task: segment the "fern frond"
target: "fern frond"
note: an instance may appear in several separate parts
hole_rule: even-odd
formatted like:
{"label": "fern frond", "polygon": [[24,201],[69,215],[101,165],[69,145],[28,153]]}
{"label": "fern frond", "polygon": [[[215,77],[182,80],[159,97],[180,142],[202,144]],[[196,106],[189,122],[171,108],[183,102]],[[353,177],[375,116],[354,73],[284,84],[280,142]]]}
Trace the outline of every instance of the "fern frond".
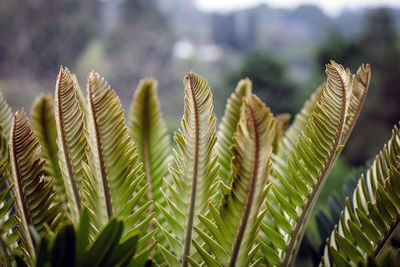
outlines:
{"label": "fern frond", "polygon": [[[298,114],[297,113],[293,122],[289,127],[285,133],[282,139],[276,146],[275,152],[272,156],[272,168],[282,173],[289,171],[287,165],[287,159],[291,154],[292,151],[296,146],[298,139],[301,135],[306,129],[307,124],[311,118],[317,107],[317,103],[318,103],[321,97],[323,89],[327,86],[325,83],[318,87],[317,89],[305,103],[303,107]],[[278,186],[284,187],[277,176],[276,178],[275,172],[271,172],[271,181]],[[272,193],[269,197],[274,196]]]}
{"label": "fern frond", "polygon": [[230,97],[227,101],[224,113],[217,134],[218,138],[217,143],[217,153],[219,157],[220,173],[220,177],[226,185],[230,185],[231,171],[230,167],[232,157],[232,153],[230,149],[233,143],[232,139],[237,128],[240,117],[243,100],[251,96],[252,88],[252,82],[247,78],[239,81],[234,93],[232,93]]}
{"label": "fern frond", "polygon": [[2,128],[3,133],[6,138],[7,142],[9,140],[11,127],[13,114],[12,113],[11,109],[5,99],[2,92],[0,92],[0,125]]}
{"label": "fern frond", "polygon": [[87,146],[87,142],[84,133],[84,124],[83,113],[77,99],[77,90],[68,68],[61,68],[57,80],[55,91],[55,97],[54,106],[56,127],[58,136],[57,141],[59,152],[59,163],[62,173],[63,183],[65,187],[67,195],[67,202],[69,210],[71,214],[72,221],[76,224],[79,220],[79,215],[82,203],[82,191],[81,193],[83,175],[82,162],[87,162],[86,152]]}
{"label": "fern frond", "polygon": [[[270,157],[272,153],[275,130],[275,122],[270,110],[255,96],[254,96],[244,102],[241,118],[233,138],[234,142],[232,149],[233,158],[232,163],[232,185],[229,193],[224,196],[218,211],[211,204],[213,223],[206,216],[199,216],[203,225],[213,236],[208,236],[199,228],[195,228],[207,246],[196,245],[196,249],[208,265],[229,266],[247,266],[254,261],[253,257],[261,244],[255,244],[256,239],[265,210],[265,206],[266,194],[270,186],[267,185],[270,168]],[[212,258],[208,253],[213,254]]]}
{"label": "fern frond", "polygon": [[12,186],[7,186],[6,181],[8,179],[7,170],[7,160],[0,161],[0,244],[0,261],[7,266],[11,266],[11,252],[14,245],[17,240],[18,235],[13,229],[15,222],[14,218],[12,216],[12,210],[14,201],[13,197],[10,197]]}
{"label": "fern frond", "polygon": [[341,144],[345,144],[349,137],[360,113],[363,103],[367,93],[370,82],[371,75],[370,68],[369,64],[360,66],[356,73],[357,74],[353,77],[352,92],[349,103],[346,121],[344,128],[344,131],[340,140]]}
{"label": "fern frond", "polygon": [[159,101],[157,95],[157,82],[154,80],[142,80],[139,84],[134,96],[130,110],[128,125],[132,138],[138,147],[138,155],[143,163],[146,176],[146,181],[150,188],[147,191],[147,201],[153,200],[157,203],[165,203],[163,198],[161,189],[164,188],[163,179],[168,174],[168,165],[170,158],[171,148],[166,126],[161,114]]}
{"label": "fern frond", "polygon": [[41,156],[45,161],[45,176],[54,178],[54,187],[60,200],[65,204],[66,192],[59,164],[57,141],[57,132],[55,116],[53,110],[53,105],[51,95],[46,95],[48,96],[40,95],[33,103],[31,111],[31,123],[34,134],[38,137],[41,148]]}
{"label": "fern frond", "polygon": [[282,173],[276,169],[276,175],[284,186],[273,185],[272,191],[276,199],[276,205],[267,202],[268,212],[263,227],[263,231],[267,238],[263,239],[264,243],[262,249],[270,265],[291,266],[294,262],[304,231],[308,219],[315,202],[331,168],[342,148],[340,141],[344,128],[347,111],[351,94],[352,76],[349,71],[333,62],[327,66],[326,71],[328,78],[327,83],[322,92],[320,98],[311,117],[287,161],[287,166]]}
{"label": "fern frond", "polygon": [[125,233],[134,230],[136,225],[141,229],[146,226],[151,217],[147,216],[147,220],[138,224],[138,219],[145,214],[152,202],[148,202],[135,210],[141,197],[145,194],[148,186],[137,189],[138,184],[144,179],[144,175],[140,171],[142,164],[138,162],[138,156],[136,153],[136,147],[131,137],[125,124],[124,114],[118,97],[115,93],[99,74],[93,72],[89,75],[87,91],[88,115],[88,122],[90,153],[89,161],[91,170],[91,174],[88,180],[86,188],[86,198],[96,200],[88,202],[88,206],[91,210],[92,214],[92,218],[96,224],[97,229],[103,228],[112,216],[119,216],[123,218],[126,226]]}
{"label": "fern frond", "polygon": [[276,124],[275,122],[276,127],[274,140],[273,145],[273,154],[279,154],[281,143],[285,136],[288,128],[290,119],[291,119],[291,115],[287,113],[283,113],[276,116]]}
{"label": "fern frond", "polygon": [[325,248],[324,255],[321,263],[325,266],[337,266],[341,263],[347,265],[367,264],[367,257],[379,258],[395,232],[400,228],[400,137],[399,128],[395,126],[392,133],[392,137],[377,156],[371,167],[366,173],[366,179],[362,173],[358,181],[357,186],[353,194],[353,207],[351,207],[349,199],[346,199],[346,205],[345,210],[341,214],[339,225],[332,233]]}
{"label": "fern frond", "polygon": [[55,203],[55,192],[53,192],[52,181],[48,182],[44,180],[44,161],[39,158],[40,152],[40,148],[38,139],[34,134],[32,130],[26,114],[23,110],[18,112],[14,116],[11,130],[10,143],[10,159],[12,170],[13,192],[19,216],[16,218],[22,242],[26,255],[30,259],[35,255],[34,242],[29,227],[32,226],[39,232],[44,231],[46,224],[51,227],[55,227],[61,212],[61,203]]}
{"label": "fern frond", "polygon": [[198,240],[198,238],[193,232],[193,227],[198,224],[198,216],[206,213],[207,209],[207,205],[215,191],[215,186],[214,182],[218,174],[217,159],[215,155],[216,133],[215,125],[216,121],[213,111],[212,94],[208,85],[207,81],[203,78],[193,73],[187,73],[184,79],[185,91],[185,102],[184,115],[182,121],[182,131],[178,131],[175,135],[175,139],[180,151],[175,153],[174,166],[169,169],[173,180],[173,186],[167,183],[169,196],[165,195],[168,205],[167,209],[158,205],[168,223],[165,228],[169,229],[160,228],[169,242],[170,246],[176,249],[176,255],[165,253],[165,261],[176,263],[181,261],[183,266],[188,266],[188,256],[194,251],[191,247],[192,240]]}
{"label": "fern frond", "polygon": [[293,123],[289,127],[285,133],[285,135],[280,144],[279,151],[282,151],[278,155],[285,160],[291,153],[291,152],[296,145],[299,138],[302,132],[306,130],[307,124],[312,117],[313,112],[317,109],[317,104],[320,100],[323,91],[326,86],[325,83],[320,86],[317,89],[305,103],[303,107],[300,111],[295,117]]}

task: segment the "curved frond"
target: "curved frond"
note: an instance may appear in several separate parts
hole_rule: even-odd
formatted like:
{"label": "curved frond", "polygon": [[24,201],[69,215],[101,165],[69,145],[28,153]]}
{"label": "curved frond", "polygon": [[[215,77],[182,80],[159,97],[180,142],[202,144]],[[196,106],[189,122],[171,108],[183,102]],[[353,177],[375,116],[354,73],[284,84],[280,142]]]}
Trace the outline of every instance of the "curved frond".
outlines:
{"label": "curved frond", "polygon": [[77,90],[68,68],[61,68],[57,80],[55,91],[54,109],[55,113],[56,128],[58,136],[57,141],[59,152],[59,165],[62,172],[62,176],[67,195],[67,199],[68,208],[71,214],[72,221],[76,224],[79,220],[79,215],[81,207],[82,198],[82,194],[80,190],[82,186],[82,179],[84,179],[82,162],[87,162],[86,152],[87,146],[87,142],[84,133],[84,124],[83,113],[77,99]]}
{"label": "curved frond", "polygon": [[222,180],[226,185],[230,185],[231,171],[231,165],[232,153],[230,148],[233,144],[233,137],[237,127],[240,117],[243,100],[251,96],[252,88],[252,82],[247,78],[239,81],[234,93],[232,93],[230,97],[227,101],[224,113],[217,134],[218,138],[217,143],[217,153],[219,157],[220,172],[220,176]]}
{"label": "curved frond", "polygon": [[52,181],[48,182],[44,180],[44,161],[39,158],[40,152],[40,148],[38,139],[34,134],[32,130],[26,114],[23,110],[15,114],[13,120],[10,139],[10,159],[12,170],[13,192],[19,216],[16,217],[23,247],[24,247],[26,255],[29,258],[34,256],[34,244],[29,227],[32,226],[40,232],[45,230],[44,228],[46,224],[51,227],[55,227],[57,218],[60,216],[61,208],[61,203],[56,203],[54,200],[56,196],[52,186]]}
{"label": "curved frond", "polygon": [[344,131],[341,138],[341,144],[345,144],[349,137],[360,113],[365,98],[367,93],[370,82],[371,77],[371,73],[369,64],[363,65],[359,67],[353,80],[352,88],[352,92],[349,103],[346,121],[344,128]]}
{"label": "curved frond", "polygon": [[214,182],[218,174],[217,159],[215,155],[216,133],[215,125],[216,121],[213,111],[212,94],[208,85],[207,81],[203,78],[193,73],[187,73],[184,79],[185,91],[185,102],[184,115],[182,121],[182,131],[175,132],[175,140],[179,148],[179,153],[175,152],[174,166],[169,169],[173,180],[173,186],[167,183],[169,196],[165,195],[168,205],[167,209],[158,205],[168,223],[165,228],[169,229],[160,228],[165,235],[170,247],[174,248],[177,256],[164,252],[166,261],[176,263],[181,261],[183,266],[188,266],[188,262],[187,257],[194,251],[191,247],[192,240],[198,240],[198,238],[193,232],[193,227],[198,224],[198,216],[206,214],[207,208],[207,204],[215,191],[215,186]]}
{"label": "curved frond", "polygon": [[232,149],[233,158],[232,163],[232,185],[228,194],[224,195],[222,202],[218,210],[211,204],[210,209],[214,221],[210,221],[206,216],[201,216],[200,219],[204,226],[213,236],[209,236],[199,228],[195,228],[207,246],[201,246],[196,243],[196,248],[207,265],[230,266],[247,266],[254,261],[253,257],[261,245],[255,243],[262,219],[265,214],[265,202],[268,189],[267,183],[270,170],[270,157],[272,153],[275,130],[275,121],[270,111],[255,95],[244,102],[241,118],[233,138],[234,142]]}
{"label": "curved frond", "polygon": [[282,172],[276,169],[276,175],[284,187],[273,185],[272,192],[276,199],[276,205],[267,202],[268,212],[262,228],[266,238],[261,238],[264,242],[262,249],[270,265],[290,266],[293,264],[302,239],[307,221],[317,198],[331,168],[342,148],[340,141],[343,132],[349,101],[351,95],[352,75],[340,65],[333,62],[327,66],[326,71],[328,78],[327,83],[322,92],[320,98],[311,117],[287,161],[287,166]]}
{"label": "curved frond", "polygon": [[9,140],[11,127],[12,121],[12,117],[13,117],[11,109],[5,99],[2,92],[0,92],[0,126],[2,127],[4,136],[5,136],[7,141]]}
{"label": "curved frond", "polygon": [[33,103],[31,111],[31,123],[34,134],[38,137],[41,148],[41,156],[45,161],[45,176],[54,178],[54,187],[60,200],[64,203],[66,196],[66,192],[59,164],[57,141],[57,132],[55,116],[53,110],[53,105],[51,95],[46,95],[48,96],[40,95]]}
{"label": "curved frond", "polygon": [[[88,202],[88,206],[91,210],[93,219],[99,229],[105,225],[113,215],[125,218],[126,227],[125,232],[132,231],[137,223],[139,218],[145,214],[152,202],[149,202],[135,210],[141,197],[146,193],[147,186],[138,189],[137,186],[144,178],[144,174],[140,174],[142,164],[138,162],[138,156],[136,153],[136,147],[130,135],[126,126],[123,111],[118,97],[115,93],[99,74],[93,72],[89,75],[87,93],[88,113],[88,123],[90,153],[89,162],[91,170],[87,185],[87,198],[93,198],[96,202]],[[138,227],[144,228],[152,216],[148,216],[146,220],[140,223]]]}
{"label": "curved frond", "polygon": [[161,113],[159,101],[157,94],[157,82],[154,80],[142,80],[139,84],[134,95],[129,115],[128,126],[132,137],[138,148],[138,155],[143,163],[146,176],[146,181],[149,186],[146,197],[148,201],[154,200],[157,203],[165,203],[163,198],[161,189],[164,188],[163,179],[168,174],[168,165],[170,158],[171,148],[166,126]]}
{"label": "curved frond", "polygon": [[349,199],[346,200],[346,205],[345,210],[341,214],[339,225],[332,233],[325,248],[324,256],[321,263],[325,266],[338,266],[366,264],[368,257],[379,258],[395,232],[400,228],[400,135],[398,127],[395,126],[391,138],[388,143],[378,155],[370,168],[366,173],[366,178],[362,174],[353,195],[353,207],[351,207]]}

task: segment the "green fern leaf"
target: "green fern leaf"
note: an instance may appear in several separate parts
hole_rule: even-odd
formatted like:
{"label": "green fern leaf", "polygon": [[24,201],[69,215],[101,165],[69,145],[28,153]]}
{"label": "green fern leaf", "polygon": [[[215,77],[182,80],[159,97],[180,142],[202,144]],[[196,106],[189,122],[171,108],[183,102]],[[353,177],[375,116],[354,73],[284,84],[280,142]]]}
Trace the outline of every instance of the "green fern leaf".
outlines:
{"label": "green fern leaf", "polygon": [[52,186],[52,181],[46,182],[44,179],[44,161],[39,158],[40,152],[40,148],[38,138],[34,135],[27,117],[25,111],[20,111],[15,114],[13,120],[10,139],[10,160],[12,169],[13,191],[17,209],[19,214],[16,218],[25,254],[30,261],[35,254],[34,242],[29,227],[32,226],[39,232],[45,231],[45,224],[51,227],[55,227],[61,214],[61,203],[54,202],[55,196]]}
{"label": "green fern leaf", "polygon": [[[1,130],[0,139],[0,160],[9,160],[9,149],[8,144],[10,133],[12,118],[11,108],[9,106],[4,98],[2,93],[0,91],[0,132]],[[8,166],[8,170],[5,175],[10,175],[11,173],[11,169],[9,164]]]}
{"label": "green fern leaf", "polygon": [[230,167],[231,167],[232,152],[231,152],[230,148],[233,144],[233,137],[237,127],[240,117],[243,100],[251,96],[252,88],[252,82],[247,78],[239,81],[234,93],[232,93],[230,97],[227,101],[223,117],[222,118],[217,135],[218,136],[217,147],[217,153],[219,157],[220,173],[220,177],[226,185],[230,185],[231,171]]}
{"label": "green fern leaf", "polygon": [[[327,66],[326,70],[328,77],[327,84],[323,89],[319,100],[311,117],[288,158],[286,167],[276,171],[276,175],[280,180],[283,186],[274,185],[272,190],[276,204],[267,203],[269,208],[265,220],[263,229],[269,229],[264,232],[266,238],[260,237],[263,242],[262,250],[266,255],[273,251],[275,255],[281,255],[280,265],[289,266],[293,265],[309,216],[321,189],[333,164],[341,151],[341,145],[340,140],[345,128],[345,120],[347,116],[349,103],[351,98],[353,77],[350,72],[334,62]],[[281,249],[277,247],[284,241],[285,247]],[[272,240],[272,236],[279,237],[279,242]]]}
{"label": "green fern leaf", "polygon": [[0,261],[6,266],[11,266],[11,253],[17,239],[17,233],[13,229],[15,222],[12,216],[12,211],[14,200],[13,198],[9,196],[12,186],[7,186],[6,181],[8,179],[7,170],[7,161],[4,160],[0,162]]}
{"label": "green fern leaf", "polygon": [[[260,244],[255,244],[257,235],[260,229],[261,220],[265,214],[265,202],[268,189],[267,183],[270,170],[270,157],[272,153],[275,130],[275,122],[271,113],[257,97],[254,96],[244,102],[241,118],[236,132],[233,137],[234,143],[232,150],[233,157],[232,162],[232,185],[229,193],[224,196],[218,212],[210,211],[215,222],[209,222],[205,216],[199,217],[205,226],[214,235],[210,237],[199,228],[195,228],[207,246],[195,246],[203,259],[208,265],[223,266],[248,266],[253,260],[255,254],[259,248]],[[213,258],[207,253],[213,253]],[[211,248],[207,252],[205,248]]]}
{"label": "green fern leaf", "polygon": [[46,96],[42,95],[35,100],[31,110],[31,123],[33,132],[39,139],[39,143],[41,147],[41,156],[45,161],[45,176],[48,177],[54,178],[54,187],[60,200],[65,204],[66,192],[59,164],[57,141],[57,132],[55,116],[53,110],[53,105],[51,95]]}
{"label": "green fern leaf", "polygon": [[[289,172],[287,164],[287,160],[291,155],[292,150],[295,148],[299,137],[301,136],[302,132],[306,131],[307,124],[311,118],[317,107],[317,103],[318,103],[321,97],[323,89],[325,88],[326,84],[322,84],[311,96],[304,104],[304,105],[300,112],[296,115],[294,120],[285,133],[281,141],[276,144],[276,148],[272,157],[272,166],[273,170],[276,170],[281,173],[285,173]],[[282,181],[277,177],[273,171],[271,174],[271,181],[275,184],[283,189]],[[268,198],[272,198],[271,201],[275,200],[274,194],[270,194]],[[277,121],[278,126],[279,121]]]}
{"label": "green fern leaf", "polygon": [[357,186],[353,194],[353,207],[351,207],[349,199],[346,200],[346,206],[344,212],[342,212],[338,228],[331,235],[327,242],[325,249],[324,256],[321,262],[322,266],[331,266],[338,262],[339,257],[349,265],[367,264],[367,258],[379,259],[396,231],[400,226],[400,134],[398,129],[395,125],[391,138],[388,143],[377,156],[371,167],[366,173],[366,177],[363,175],[359,178]]}
{"label": "green fern leaf", "polygon": [[134,96],[131,107],[129,116],[128,125],[131,135],[135,143],[138,147],[138,155],[143,163],[146,176],[146,181],[149,185],[149,189],[146,196],[148,201],[154,200],[154,202],[159,203],[163,206],[164,201],[161,190],[164,186],[163,179],[168,173],[168,165],[170,158],[171,148],[166,126],[161,114],[159,101],[157,95],[157,82],[154,80],[142,80],[139,84]]}
{"label": "green fern leaf", "polygon": [[326,86],[325,82],[311,95],[310,99],[305,102],[303,107],[299,113],[295,117],[294,122],[290,126],[286,132],[284,137],[280,145],[279,151],[281,151],[279,155],[284,161],[291,153],[291,152],[296,145],[299,138],[302,132],[306,130],[307,124],[312,117],[313,112],[317,109],[317,104],[320,100],[323,91]]}
{"label": "green fern leaf", "polygon": [[7,103],[2,93],[0,91],[0,125],[2,128],[3,133],[6,138],[7,142],[9,140],[11,127],[12,117],[13,117],[11,109]]}
{"label": "green fern leaf", "polygon": [[87,175],[89,175],[86,187],[86,199],[90,200],[87,204],[92,214],[92,219],[95,223],[97,229],[101,229],[109,220],[112,216],[119,216],[124,219],[125,225],[124,233],[136,230],[140,230],[144,228],[152,218],[153,214],[144,221],[139,223],[138,219],[142,217],[153,203],[149,202],[135,210],[135,208],[138,204],[140,199],[145,193],[148,187],[137,188],[144,177],[140,170],[143,165],[138,163],[138,156],[136,153],[136,147],[130,135],[126,126],[122,108],[118,96],[100,76],[96,73],[92,72],[88,77],[87,99],[88,109],[87,122],[89,134],[90,155],[89,160],[90,171],[86,170]]}
{"label": "green fern leaf", "polygon": [[59,163],[62,173],[63,183],[66,190],[68,207],[71,214],[72,221],[76,224],[79,220],[79,215],[81,207],[82,197],[81,191],[83,175],[82,162],[87,162],[86,152],[87,146],[87,142],[84,133],[84,124],[83,113],[77,99],[77,90],[68,68],[61,68],[57,80],[54,105],[56,128],[58,137],[57,142],[59,150]]}
{"label": "green fern leaf", "polygon": [[176,256],[171,254],[164,253],[167,257],[164,259],[169,262],[182,262],[182,266],[188,266],[188,256],[194,251],[191,247],[192,240],[199,239],[193,232],[193,227],[198,224],[198,215],[204,215],[207,211],[207,204],[215,191],[215,186],[214,182],[218,174],[217,159],[215,155],[216,133],[215,125],[216,121],[213,111],[212,98],[212,94],[208,85],[207,81],[203,78],[193,73],[189,73],[184,77],[185,93],[185,102],[184,115],[182,121],[182,131],[178,131],[175,135],[175,140],[179,148],[179,153],[175,152],[174,166],[169,169],[173,180],[174,187],[166,181],[169,195],[165,195],[168,206],[167,208],[158,205],[168,223],[165,227],[169,229],[161,227],[161,231],[165,234],[170,246],[176,248]]}

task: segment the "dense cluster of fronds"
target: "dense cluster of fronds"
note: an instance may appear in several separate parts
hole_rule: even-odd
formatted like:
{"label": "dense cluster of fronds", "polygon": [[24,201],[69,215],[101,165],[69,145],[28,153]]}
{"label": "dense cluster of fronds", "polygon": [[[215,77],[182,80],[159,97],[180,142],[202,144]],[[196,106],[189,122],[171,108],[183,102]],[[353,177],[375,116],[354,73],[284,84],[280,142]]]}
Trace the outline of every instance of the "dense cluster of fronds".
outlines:
{"label": "dense cluster of fronds", "polygon": [[[364,65],[354,74],[332,61],[326,68],[327,80],[306,103],[287,131],[288,114],[275,115],[253,93],[250,79],[241,80],[229,99],[217,133],[211,90],[206,79],[190,72],[184,77],[185,107],[180,130],[175,133],[176,150],[172,150],[168,133],[160,108],[155,80],[145,80],[140,83],[134,96],[127,121],[117,95],[98,73],[92,72],[88,78],[86,96],[81,91],[76,79],[67,68],[61,68],[57,79],[53,105],[51,96],[40,96],[33,104],[30,121],[23,110],[13,114],[0,94],[0,262],[6,266],[20,265],[41,266],[141,266],[153,264],[180,266],[293,266],[310,214],[331,169],[344,146],[356,122],[369,86],[370,68]],[[359,182],[351,206],[349,200],[337,226],[329,238],[321,264],[325,266],[350,266],[374,262],[378,264],[389,259],[390,240],[400,223],[400,134],[396,126],[391,139]]]}

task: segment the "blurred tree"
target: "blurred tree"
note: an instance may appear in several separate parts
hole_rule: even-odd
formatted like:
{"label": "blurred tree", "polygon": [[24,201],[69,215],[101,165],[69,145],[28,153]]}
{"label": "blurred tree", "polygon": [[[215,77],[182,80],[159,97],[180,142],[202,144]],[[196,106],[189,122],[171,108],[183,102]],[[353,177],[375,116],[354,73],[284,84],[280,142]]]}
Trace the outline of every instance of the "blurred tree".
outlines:
{"label": "blurred tree", "polygon": [[389,9],[380,8],[370,11],[367,15],[363,32],[360,36],[348,41],[343,38],[337,33],[331,34],[327,41],[321,46],[317,56],[317,67],[319,72],[322,67],[332,59],[350,68],[355,72],[357,65],[363,62],[371,64],[372,72],[372,76],[371,85],[364,106],[357,124],[351,137],[343,153],[347,161],[353,165],[360,165],[378,152],[381,143],[385,142],[389,137],[390,131],[394,124],[398,123],[400,119],[400,92],[399,88],[400,80],[400,52],[396,42],[397,38],[395,28],[391,14]]}
{"label": "blurred tree", "polygon": [[275,114],[280,113],[292,113],[297,112],[298,109],[294,103],[294,99],[296,91],[296,86],[291,81],[287,74],[287,68],[284,64],[265,52],[253,52],[246,57],[240,68],[236,71],[228,75],[229,88],[234,88],[237,82],[241,79],[247,77],[252,81],[253,87],[253,92],[257,94],[260,98],[267,103],[267,104]]}
{"label": "blurred tree", "polygon": [[42,79],[51,72],[52,77],[60,64],[64,64],[71,65],[77,57],[79,52],[86,44],[91,37],[95,32],[97,12],[96,12],[99,1],[95,0],[80,1],[78,0],[64,0],[54,1],[36,0],[32,1],[16,0],[11,1],[0,1],[0,77],[11,76],[17,76],[18,73],[32,73],[36,76]]}
{"label": "blurred tree", "polygon": [[124,1],[117,1],[121,12],[119,26],[102,33],[102,41],[106,51],[108,68],[112,70],[108,76],[108,80],[118,91],[124,104],[128,104],[131,98],[132,93],[141,78],[151,76],[160,81],[159,88],[174,88],[171,85],[171,77],[175,77],[168,68],[171,58],[171,48],[175,40],[174,33],[166,16],[160,11],[152,0],[128,0]]}

